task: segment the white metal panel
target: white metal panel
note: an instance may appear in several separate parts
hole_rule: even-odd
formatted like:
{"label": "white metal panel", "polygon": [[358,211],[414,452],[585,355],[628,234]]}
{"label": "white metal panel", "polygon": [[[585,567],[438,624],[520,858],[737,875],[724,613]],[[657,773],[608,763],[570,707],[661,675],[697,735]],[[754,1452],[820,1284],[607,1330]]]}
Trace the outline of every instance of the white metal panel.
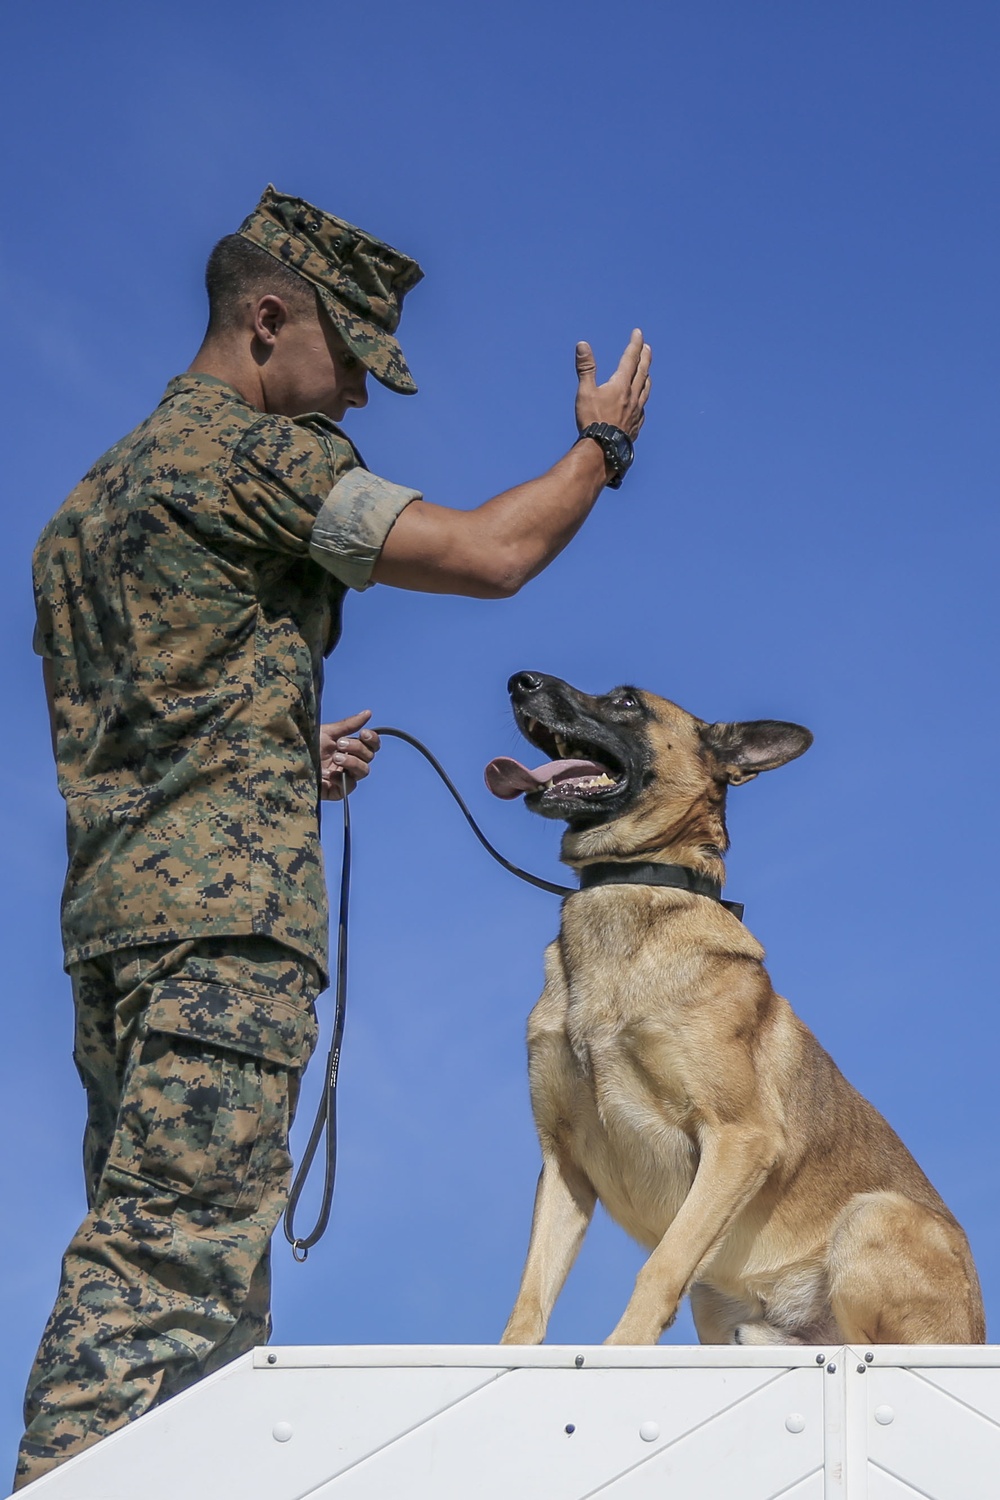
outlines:
{"label": "white metal panel", "polygon": [[826,1500],[868,1500],[868,1482],[869,1366],[863,1352],[846,1346],[827,1362],[826,1403]]}
{"label": "white metal panel", "polygon": [[[994,1422],[1000,1423],[1000,1369],[966,1368],[938,1368],[921,1366],[913,1371],[931,1384],[976,1410]],[[998,1479],[998,1493],[1000,1493],[1000,1479]]]}
{"label": "white metal panel", "polygon": [[915,1490],[874,1465],[869,1465],[867,1500],[926,1500],[924,1492]]}
{"label": "white metal panel", "polygon": [[243,1500],[511,1500],[724,1500],[992,1500],[1000,1494],[1000,1349],[980,1346],[840,1348],[760,1347],[364,1346],[266,1349],[248,1355],[39,1480],[30,1492],[43,1500]]}
{"label": "white metal panel", "polygon": [[782,1494],[779,1500],[824,1500],[824,1478],[822,1470],[818,1470]]}
{"label": "white metal panel", "polygon": [[[408,1500],[459,1500],[473,1492],[478,1500],[580,1500],[662,1447],[774,1378],[774,1372],[759,1369],[699,1370],[584,1370],[523,1369],[512,1372],[317,1491],[318,1500],[381,1500],[404,1493]],[[649,1422],[660,1431],[650,1443],[639,1432]]]}
{"label": "white metal panel", "polygon": [[602,1500],[662,1500],[665,1495],[701,1500],[772,1500],[808,1479],[816,1496],[822,1496],[823,1436],[823,1373],[815,1367],[782,1373],[749,1396],[663,1447],[662,1451],[635,1465],[625,1476],[598,1491]]}
{"label": "white metal panel", "polygon": [[911,1487],[928,1500],[995,1500],[1000,1490],[1000,1427],[910,1370],[873,1367],[866,1378],[869,1414],[868,1451],[871,1462]]}
{"label": "white metal panel", "polygon": [[39,1500],[174,1500],[186,1495],[195,1500],[284,1500],[303,1495],[506,1372],[499,1368],[390,1368],[290,1370],[263,1376],[250,1367],[187,1392],[38,1482]]}

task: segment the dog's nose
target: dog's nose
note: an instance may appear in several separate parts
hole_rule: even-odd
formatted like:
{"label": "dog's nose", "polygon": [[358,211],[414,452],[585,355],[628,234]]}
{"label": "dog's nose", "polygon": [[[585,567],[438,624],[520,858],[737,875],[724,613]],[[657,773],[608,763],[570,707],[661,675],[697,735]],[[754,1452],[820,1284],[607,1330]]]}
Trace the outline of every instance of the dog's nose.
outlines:
{"label": "dog's nose", "polygon": [[537,690],[543,686],[545,680],[538,674],[526,671],[514,674],[509,680],[507,685],[510,695],[525,696]]}

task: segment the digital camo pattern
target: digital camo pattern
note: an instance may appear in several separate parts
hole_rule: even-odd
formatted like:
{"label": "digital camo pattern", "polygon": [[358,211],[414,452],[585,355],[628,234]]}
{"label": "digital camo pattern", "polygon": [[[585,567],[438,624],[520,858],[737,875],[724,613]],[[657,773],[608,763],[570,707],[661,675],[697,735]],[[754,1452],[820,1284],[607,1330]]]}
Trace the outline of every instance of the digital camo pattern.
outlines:
{"label": "digital camo pattern", "polygon": [[314,284],[326,311],[352,351],[381,382],[398,393],[413,394],[417,388],[397,339],[393,336],[399,323],[404,295],[424,277],[418,263],[351,224],[326,213],[302,199],[279,193],[269,184],[255,210],[245,219],[238,232]]}
{"label": "digital camo pattern", "polygon": [[270,1336],[268,1242],[286,1203],[290,1162],[286,1141],[302,1070],[316,1042],[314,1003],[320,981],[318,969],[265,938],[196,940],[113,954],[73,967],[77,1065],[87,1091],[88,1115],[84,1152],[89,1210],[64,1259],[58,1296],[29,1380],[17,1483],[21,1486]]}
{"label": "digital camo pattern", "polygon": [[[62,905],[67,965],[117,948],[215,933],[258,933],[286,942],[326,970],[328,918],[318,821],[318,717],[323,658],[338,640],[344,584],[361,582],[353,557],[339,579],[336,556],[319,565],[308,555],[313,524],[335,481],[361,463],[349,440],[327,418],[264,416],[219,380],[191,373],[172,380],[158,409],[96,464],[44,530],[35,553],[36,649],[48,659],[53,691],[59,784],[67,805],[69,867]],[[369,539],[370,521],[353,501],[345,509],[343,531]]]}

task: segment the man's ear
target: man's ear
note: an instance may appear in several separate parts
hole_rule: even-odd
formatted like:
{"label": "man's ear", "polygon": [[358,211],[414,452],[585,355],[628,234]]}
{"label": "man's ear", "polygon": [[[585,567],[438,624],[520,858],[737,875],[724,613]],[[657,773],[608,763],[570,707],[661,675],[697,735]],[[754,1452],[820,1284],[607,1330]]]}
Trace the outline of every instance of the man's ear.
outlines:
{"label": "man's ear", "polygon": [[781,721],[764,720],[732,723],[719,723],[703,726],[700,737],[717,759],[724,778],[732,785],[739,785],[754,778],[758,773],[776,768],[803,754],[812,745],[813,737],[809,730],[796,724]]}
{"label": "man's ear", "polygon": [[273,346],[276,338],[281,329],[289,319],[288,307],[283,299],[274,294],[267,293],[258,300],[252,311],[254,335],[261,344],[267,347]]}

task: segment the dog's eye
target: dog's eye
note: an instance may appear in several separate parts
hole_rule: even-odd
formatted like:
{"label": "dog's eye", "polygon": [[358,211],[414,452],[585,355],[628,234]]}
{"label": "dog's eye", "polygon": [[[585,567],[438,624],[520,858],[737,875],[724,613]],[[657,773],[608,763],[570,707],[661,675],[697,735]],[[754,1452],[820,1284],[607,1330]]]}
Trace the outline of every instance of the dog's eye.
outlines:
{"label": "dog's eye", "polygon": [[635,708],[638,706],[636,697],[629,693],[620,693],[614,695],[611,700],[612,706],[618,708],[626,710]]}

